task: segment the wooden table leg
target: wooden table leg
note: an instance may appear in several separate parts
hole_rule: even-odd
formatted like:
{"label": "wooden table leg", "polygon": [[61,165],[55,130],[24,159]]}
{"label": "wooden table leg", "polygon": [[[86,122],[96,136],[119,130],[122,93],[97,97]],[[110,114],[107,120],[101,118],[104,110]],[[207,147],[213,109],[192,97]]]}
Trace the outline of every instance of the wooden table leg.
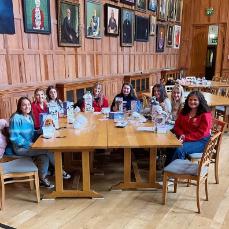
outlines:
{"label": "wooden table leg", "polygon": [[124,149],[124,182],[122,182],[111,187],[113,188],[110,189],[120,189],[124,190],[133,189],[152,189],[156,188],[160,189],[161,187],[162,186],[157,183],[156,182],[156,154],[157,150],[155,149],[150,149],[150,160],[149,177],[149,181],[147,182],[143,182],[140,180],[135,181],[137,182],[132,182],[131,179],[131,149]]}
{"label": "wooden table leg", "polygon": [[82,152],[82,163],[83,183],[83,190],[64,190],[63,187],[62,165],[62,153],[60,152],[56,152],[54,153],[55,157],[55,172],[56,190],[44,197],[47,198],[68,197],[75,197],[96,198],[102,198],[104,197],[100,194],[90,189],[90,168],[89,163],[90,165],[89,158],[89,150],[85,150],[83,151]]}

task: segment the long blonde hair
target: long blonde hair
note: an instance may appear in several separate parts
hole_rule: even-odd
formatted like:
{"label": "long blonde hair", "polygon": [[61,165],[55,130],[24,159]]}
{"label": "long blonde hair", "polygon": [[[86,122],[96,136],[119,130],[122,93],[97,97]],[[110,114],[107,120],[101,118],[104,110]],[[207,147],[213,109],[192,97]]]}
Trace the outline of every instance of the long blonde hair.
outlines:
{"label": "long blonde hair", "polygon": [[[178,112],[180,112],[183,107],[184,91],[182,86],[178,84],[175,84],[175,85],[172,90],[171,95],[171,101],[172,109],[172,113],[176,110]],[[181,96],[180,97],[179,101],[175,101],[173,95],[173,94],[175,90],[178,90],[179,91]]]}
{"label": "long blonde hair", "polygon": [[94,89],[99,88],[97,87],[101,87],[101,90],[98,96],[98,100],[99,106],[101,106],[102,108],[104,98],[103,91],[103,85],[101,83],[97,82],[93,87],[93,100],[95,98],[94,93]]}

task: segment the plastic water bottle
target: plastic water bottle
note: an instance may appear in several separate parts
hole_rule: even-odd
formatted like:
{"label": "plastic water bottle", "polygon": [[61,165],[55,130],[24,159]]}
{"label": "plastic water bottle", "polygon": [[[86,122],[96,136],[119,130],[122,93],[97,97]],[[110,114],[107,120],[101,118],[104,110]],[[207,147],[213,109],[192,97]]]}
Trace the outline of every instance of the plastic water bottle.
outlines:
{"label": "plastic water bottle", "polygon": [[93,102],[91,93],[89,92],[91,91],[87,91],[85,95],[83,96],[85,105],[85,112],[93,112],[94,108],[93,110],[92,102]]}

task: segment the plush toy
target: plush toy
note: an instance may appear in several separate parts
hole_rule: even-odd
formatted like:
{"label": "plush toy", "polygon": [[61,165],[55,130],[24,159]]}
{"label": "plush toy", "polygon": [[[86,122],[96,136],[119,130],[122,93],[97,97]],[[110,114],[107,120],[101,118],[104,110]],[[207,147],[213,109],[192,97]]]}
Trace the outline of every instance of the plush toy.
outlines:
{"label": "plush toy", "polygon": [[46,127],[50,127],[51,125],[51,127],[55,127],[54,123],[52,118],[46,118],[46,119],[44,123],[45,128]]}
{"label": "plush toy", "polygon": [[152,97],[151,104],[152,108],[151,106],[151,111],[152,119],[155,123],[160,124],[165,124],[165,122],[167,118],[167,113],[164,111],[163,110],[158,101],[156,101],[156,97]]}
{"label": "plush toy", "polygon": [[4,119],[0,119],[0,157],[1,159],[5,151],[5,149],[7,145],[7,139],[5,135],[6,130],[9,126],[7,121]]}

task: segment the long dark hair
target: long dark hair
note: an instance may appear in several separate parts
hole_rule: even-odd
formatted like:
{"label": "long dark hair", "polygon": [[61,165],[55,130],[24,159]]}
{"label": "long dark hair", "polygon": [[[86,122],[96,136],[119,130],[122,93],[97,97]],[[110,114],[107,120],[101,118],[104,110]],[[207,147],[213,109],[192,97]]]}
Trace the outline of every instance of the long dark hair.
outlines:
{"label": "long dark hair", "polygon": [[126,82],[124,82],[121,89],[121,93],[124,97],[123,91],[123,87],[127,85],[128,86],[130,87],[130,92],[128,96],[129,97],[136,98],[135,92],[132,85],[130,83]]}
{"label": "long dark hair", "polygon": [[[24,96],[22,97],[20,97],[17,103],[17,107],[16,112],[15,111],[12,115],[11,114],[10,121],[14,115],[17,114],[21,114],[22,115],[21,107],[23,100],[27,100],[31,103],[29,104],[32,104],[30,99],[28,97]],[[34,120],[32,113],[32,108],[31,106],[31,110],[29,114],[27,115],[30,115],[33,120]]]}
{"label": "long dark hair", "polygon": [[[56,93],[57,91],[56,87],[52,85],[48,86],[48,87],[46,91],[46,95],[49,103],[50,100],[52,100],[51,95],[50,97],[50,92],[52,89],[56,90]],[[57,103],[61,108],[62,106],[60,100],[58,97],[58,93],[57,93],[57,97],[55,101],[56,103],[57,101]]]}
{"label": "long dark hair", "polygon": [[164,102],[165,99],[168,98],[165,88],[163,84],[155,84],[153,87],[152,92],[152,96],[154,96],[154,91],[157,87],[159,89],[160,93],[160,98],[158,102],[160,103]]}
{"label": "long dark hair", "polygon": [[205,113],[210,111],[210,107],[208,105],[206,100],[205,99],[203,94],[199,91],[193,91],[191,92],[190,92],[185,101],[184,107],[181,112],[184,115],[188,114],[191,110],[191,109],[188,104],[188,101],[191,96],[196,96],[198,98],[199,102],[199,107],[198,105],[196,115],[201,115],[199,114]]}

